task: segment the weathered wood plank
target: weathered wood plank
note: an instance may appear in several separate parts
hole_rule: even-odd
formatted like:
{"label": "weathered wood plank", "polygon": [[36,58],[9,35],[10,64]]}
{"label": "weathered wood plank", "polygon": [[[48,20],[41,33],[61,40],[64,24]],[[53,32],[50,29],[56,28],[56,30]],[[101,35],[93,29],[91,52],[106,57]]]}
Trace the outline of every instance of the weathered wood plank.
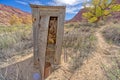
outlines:
{"label": "weathered wood plank", "polygon": [[64,32],[64,21],[65,13],[65,9],[62,9],[62,11],[63,13],[59,15],[58,20],[57,34],[56,43],[56,48],[55,59],[55,63],[56,65],[60,64],[61,58],[62,48],[62,44]]}
{"label": "weathered wood plank", "polygon": [[34,80],[35,76],[37,75],[41,76],[39,75],[41,74],[39,69],[40,67],[38,59],[39,59],[37,52],[38,54],[38,44],[37,46],[38,42],[38,36],[37,38],[38,34],[37,35],[38,29],[39,19],[38,15],[40,14],[38,12],[40,11],[36,8],[32,8],[32,14],[33,28],[33,46],[34,50],[33,48],[34,54],[34,61],[33,59],[34,64],[33,68],[33,72],[32,76],[33,76],[31,80],[33,79]]}
{"label": "weathered wood plank", "polygon": [[44,75],[45,61],[45,57],[46,47],[47,41],[48,31],[49,17],[50,16],[41,16],[41,21],[39,22],[40,24],[39,30],[38,35],[39,33],[38,39],[39,43],[38,41],[38,45],[39,51],[38,52],[39,56],[38,54],[39,58],[40,64],[41,68],[40,66],[41,70],[42,77],[43,79],[41,80],[44,80]]}
{"label": "weathered wood plank", "polygon": [[33,16],[33,20],[34,18],[33,25],[33,35],[34,49],[34,63],[35,73],[34,71],[35,75],[37,73],[38,74],[39,72],[39,74],[42,78],[42,80],[44,80],[44,74],[45,60],[45,56],[46,48],[47,40],[48,26],[49,20],[49,16],[41,16],[39,15],[40,13],[38,8],[33,8],[33,13],[34,11]]}

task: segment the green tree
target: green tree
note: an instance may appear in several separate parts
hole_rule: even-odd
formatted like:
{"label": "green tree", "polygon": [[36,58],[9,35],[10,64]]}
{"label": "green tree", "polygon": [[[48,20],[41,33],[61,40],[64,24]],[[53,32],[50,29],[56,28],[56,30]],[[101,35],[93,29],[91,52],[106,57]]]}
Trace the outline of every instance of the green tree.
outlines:
{"label": "green tree", "polygon": [[[84,7],[86,10],[86,12],[82,14],[84,18],[88,20],[88,21],[92,23],[96,23],[97,24],[100,20],[104,20],[107,16],[111,15],[111,13],[118,11],[120,11],[120,4],[118,4],[117,5],[116,0],[91,0],[90,2],[85,4]],[[87,4],[91,5],[88,7]]]}

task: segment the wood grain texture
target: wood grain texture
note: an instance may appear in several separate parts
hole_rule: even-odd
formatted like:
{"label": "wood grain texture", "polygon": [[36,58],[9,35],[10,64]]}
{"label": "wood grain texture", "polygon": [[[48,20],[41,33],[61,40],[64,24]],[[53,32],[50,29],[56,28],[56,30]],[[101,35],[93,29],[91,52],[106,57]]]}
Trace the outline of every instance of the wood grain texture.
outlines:
{"label": "wood grain texture", "polygon": [[44,74],[45,62],[45,58],[46,46],[47,42],[48,30],[49,16],[41,16],[41,21],[39,21],[39,22],[41,26],[40,25],[39,30],[38,35],[39,33],[38,38],[38,46],[39,50],[38,53],[39,55],[38,54],[40,63],[41,68],[40,66],[41,70],[42,76],[44,79]]}
{"label": "wood grain texture", "polygon": [[62,44],[64,32],[64,21],[65,13],[65,9],[60,9],[60,12],[62,12],[62,14],[59,14],[58,18],[58,22],[57,33],[56,43],[56,47],[55,60],[55,64],[58,65],[60,64],[62,51]]}
{"label": "wood grain texture", "polygon": [[34,42],[33,40],[34,44],[34,67],[36,70],[34,71],[39,72],[40,72],[40,74],[42,78],[42,80],[44,80],[44,74],[45,60],[45,56],[46,48],[48,31],[49,16],[42,16],[38,15],[40,14],[40,12],[38,8],[33,8],[33,18],[37,19],[36,20],[35,22],[34,20],[33,27],[33,36],[34,40],[33,38]]}

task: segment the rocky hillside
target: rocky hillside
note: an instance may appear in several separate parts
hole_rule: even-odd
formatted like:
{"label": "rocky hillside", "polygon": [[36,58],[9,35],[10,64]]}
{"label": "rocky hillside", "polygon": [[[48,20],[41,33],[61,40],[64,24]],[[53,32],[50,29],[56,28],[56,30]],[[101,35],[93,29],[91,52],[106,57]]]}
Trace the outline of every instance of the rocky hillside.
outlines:
{"label": "rocky hillside", "polygon": [[[26,12],[21,11],[20,9],[14,8],[10,6],[5,6],[7,5],[0,4],[0,25],[8,25],[6,26],[13,24],[14,24],[14,21],[15,23],[17,18],[18,22],[19,20],[21,24],[27,24],[31,23],[31,14]],[[13,21],[13,19],[14,19],[14,20]]]}
{"label": "rocky hillside", "polygon": [[82,15],[86,10],[85,9],[81,9],[72,19],[67,22],[73,22],[82,21],[83,19]]}

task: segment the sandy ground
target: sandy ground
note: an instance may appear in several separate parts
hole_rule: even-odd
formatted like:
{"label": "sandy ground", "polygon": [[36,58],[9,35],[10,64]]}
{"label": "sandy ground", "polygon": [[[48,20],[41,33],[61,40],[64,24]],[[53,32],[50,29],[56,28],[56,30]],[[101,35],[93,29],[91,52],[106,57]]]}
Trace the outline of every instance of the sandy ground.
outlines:
{"label": "sandy ground", "polygon": [[[18,56],[13,58],[9,61],[5,63],[2,65],[0,65],[1,66],[0,71],[1,75],[0,73],[0,80],[31,80],[33,67],[33,59],[32,58],[33,54],[29,54],[29,55],[22,57],[24,56]],[[12,64],[9,64],[10,63]]]}
{"label": "sandy ground", "polygon": [[[92,53],[89,57],[88,59],[84,60],[80,59],[82,60],[78,63],[80,63],[77,69],[74,69],[74,66],[72,66],[68,63],[64,63],[62,59],[62,64],[61,64],[59,69],[55,70],[46,80],[108,80],[103,71],[103,69],[101,65],[102,64],[100,63],[105,64],[110,68],[111,66],[110,61],[112,60],[109,60],[108,56],[114,53],[115,54],[117,54],[119,49],[120,49],[119,47],[107,44],[102,36],[101,31],[106,27],[104,26],[103,26],[97,30],[95,34],[97,38],[98,41],[97,46],[97,50],[93,52]],[[0,80],[31,80],[32,78],[33,62],[32,56],[34,55],[30,54],[28,55],[26,56],[28,57],[24,57],[23,56],[22,61],[20,57],[18,59],[12,60],[10,60],[14,62],[10,62],[13,64],[6,64],[8,63],[1,65],[0,64],[1,68],[0,70],[2,74],[0,76]],[[84,59],[84,56],[83,57]]]}

